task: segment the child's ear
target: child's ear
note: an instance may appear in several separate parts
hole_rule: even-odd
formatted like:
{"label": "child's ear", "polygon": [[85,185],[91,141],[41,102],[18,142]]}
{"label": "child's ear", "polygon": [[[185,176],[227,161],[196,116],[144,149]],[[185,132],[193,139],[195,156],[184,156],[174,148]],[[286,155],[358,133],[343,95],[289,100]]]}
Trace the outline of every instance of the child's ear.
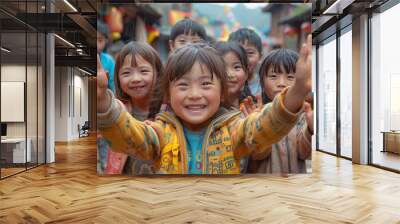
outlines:
{"label": "child's ear", "polygon": [[169,40],[169,43],[170,51],[173,51],[174,49],[174,41],[173,40]]}

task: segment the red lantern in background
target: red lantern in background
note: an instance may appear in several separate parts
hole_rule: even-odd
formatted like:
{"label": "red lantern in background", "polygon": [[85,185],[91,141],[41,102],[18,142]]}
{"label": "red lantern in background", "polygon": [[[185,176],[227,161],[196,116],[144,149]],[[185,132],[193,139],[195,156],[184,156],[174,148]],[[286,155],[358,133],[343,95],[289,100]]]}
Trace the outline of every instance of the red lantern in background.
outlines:
{"label": "red lantern in background", "polygon": [[108,13],[105,18],[105,20],[108,26],[113,39],[118,39],[120,38],[120,34],[123,30],[123,27],[122,14],[116,7],[112,7],[108,12]]}
{"label": "red lantern in background", "polygon": [[290,26],[286,26],[284,29],[284,34],[291,37],[296,35],[298,32],[299,31],[295,28]]}
{"label": "red lantern in background", "polygon": [[302,32],[309,33],[311,33],[311,27],[312,27],[310,22],[304,22],[301,24],[301,28]]}
{"label": "red lantern in background", "polygon": [[146,24],[145,26],[146,28],[147,34],[148,32],[147,41],[148,43],[152,43],[160,34],[159,30],[151,25]]}

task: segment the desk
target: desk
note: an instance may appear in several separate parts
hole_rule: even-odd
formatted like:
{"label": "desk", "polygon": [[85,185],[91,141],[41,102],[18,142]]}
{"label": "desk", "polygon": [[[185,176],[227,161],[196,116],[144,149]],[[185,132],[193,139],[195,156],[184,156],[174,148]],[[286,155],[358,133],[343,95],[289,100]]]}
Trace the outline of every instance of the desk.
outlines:
{"label": "desk", "polygon": [[391,131],[387,132],[380,132],[383,133],[383,152],[390,152],[398,154],[400,154],[400,131]]}
{"label": "desk", "polygon": [[25,155],[25,138],[8,138],[4,139],[1,139],[1,159],[3,159],[8,163],[20,163],[31,162],[31,146],[32,142],[30,138],[29,139],[28,137],[26,142],[28,142]]}

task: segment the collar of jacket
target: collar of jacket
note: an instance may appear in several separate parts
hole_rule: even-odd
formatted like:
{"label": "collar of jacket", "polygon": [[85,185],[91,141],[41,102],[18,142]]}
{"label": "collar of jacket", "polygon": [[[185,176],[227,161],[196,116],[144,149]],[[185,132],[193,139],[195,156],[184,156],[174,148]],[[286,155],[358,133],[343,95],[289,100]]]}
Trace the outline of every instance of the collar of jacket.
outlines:
{"label": "collar of jacket", "polygon": [[[227,124],[230,120],[236,117],[241,115],[241,111],[233,108],[227,109],[222,106],[213,117],[210,123],[207,127],[203,141],[203,145],[202,152],[203,158],[205,158],[206,148],[205,150],[206,142],[212,131]],[[178,141],[183,144],[181,148],[182,160],[182,170],[183,174],[187,174],[188,172],[187,154],[186,147],[186,141],[184,137],[183,126],[179,120],[176,116],[172,111],[167,111],[157,115],[156,120],[161,120],[161,121],[169,123],[173,125],[177,131]],[[206,161],[203,159],[203,173],[204,175],[207,171]]]}
{"label": "collar of jacket", "polygon": [[[241,114],[241,111],[240,111],[233,107],[228,109],[223,107],[220,107],[219,109],[213,117],[208,127],[212,127],[217,128],[223,126],[233,118]],[[159,120],[173,124],[176,128],[181,127],[183,128],[182,124],[176,116],[172,111],[167,111],[157,115],[156,120]]]}

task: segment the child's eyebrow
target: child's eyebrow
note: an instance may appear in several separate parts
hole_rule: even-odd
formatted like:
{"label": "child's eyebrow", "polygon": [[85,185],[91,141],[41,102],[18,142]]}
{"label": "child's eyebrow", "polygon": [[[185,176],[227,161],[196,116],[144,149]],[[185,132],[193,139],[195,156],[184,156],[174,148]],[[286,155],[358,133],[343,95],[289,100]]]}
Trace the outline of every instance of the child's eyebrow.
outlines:
{"label": "child's eyebrow", "polygon": [[205,74],[203,75],[204,74],[200,75],[198,79],[202,80],[203,79],[212,79],[212,75]]}
{"label": "child's eyebrow", "polygon": [[234,60],[233,63],[234,64],[243,64],[238,60]]}
{"label": "child's eyebrow", "polygon": [[184,81],[188,81],[189,79],[187,77],[183,76],[177,79],[173,80],[173,82]]}
{"label": "child's eyebrow", "polygon": [[127,69],[129,69],[133,67],[128,65],[127,65],[123,65],[120,70]]}
{"label": "child's eyebrow", "polygon": [[138,68],[153,68],[151,66],[147,65],[142,65],[138,66]]}

